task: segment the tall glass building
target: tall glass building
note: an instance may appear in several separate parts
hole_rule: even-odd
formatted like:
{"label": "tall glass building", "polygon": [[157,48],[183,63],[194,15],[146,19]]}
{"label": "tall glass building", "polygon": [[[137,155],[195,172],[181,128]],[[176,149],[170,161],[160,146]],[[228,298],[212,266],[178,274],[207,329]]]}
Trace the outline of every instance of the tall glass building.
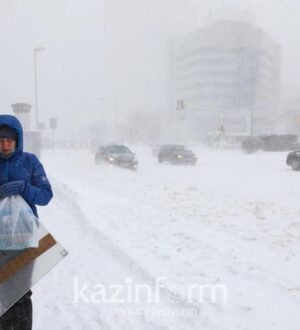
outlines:
{"label": "tall glass building", "polygon": [[280,80],[280,47],[261,29],[253,25],[251,16],[244,12],[243,15],[231,15],[225,12],[221,12],[214,16],[206,26],[174,40],[171,49],[171,75],[172,101],[173,107],[185,112],[186,122],[201,134],[215,134],[221,126],[228,134],[266,134],[275,133],[279,108]]}

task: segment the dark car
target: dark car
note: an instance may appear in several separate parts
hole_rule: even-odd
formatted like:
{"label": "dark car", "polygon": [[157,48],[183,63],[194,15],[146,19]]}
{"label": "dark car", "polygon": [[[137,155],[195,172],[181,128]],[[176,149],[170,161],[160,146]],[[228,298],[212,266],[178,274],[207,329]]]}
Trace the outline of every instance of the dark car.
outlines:
{"label": "dark car", "polygon": [[297,150],[290,152],[287,156],[286,163],[289,167],[290,165],[294,171],[299,171],[300,169],[300,149],[297,149]]}
{"label": "dark car", "polygon": [[241,145],[242,150],[247,153],[251,153],[255,152],[259,150],[264,151],[286,151],[295,149],[299,147],[298,136],[292,134],[278,135],[272,134],[274,135],[264,135],[249,137],[245,138]]}
{"label": "dark car", "polygon": [[195,165],[197,162],[197,155],[192,151],[186,148],[185,146],[181,145],[165,145],[160,148],[160,149],[158,153],[158,160],[160,163],[164,162],[168,162],[174,164],[188,164]]}
{"label": "dark car", "polygon": [[134,153],[126,146],[122,145],[107,145],[105,146],[101,146],[97,152],[96,151],[95,159],[95,163],[98,164],[102,163],[106,163],[119,166],[122,167],[131,169],[136,170],[138,166],[138,162],[136,157]]}

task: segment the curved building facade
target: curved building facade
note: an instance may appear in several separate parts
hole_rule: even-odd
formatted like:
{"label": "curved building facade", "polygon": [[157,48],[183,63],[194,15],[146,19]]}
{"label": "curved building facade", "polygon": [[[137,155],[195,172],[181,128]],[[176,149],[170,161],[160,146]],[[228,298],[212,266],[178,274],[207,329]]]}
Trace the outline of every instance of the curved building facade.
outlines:
{"label": "curved building facade", "polygon": [[175,107],[183,101],[185,105],[186,119],[202,134],[214,134],[220,125],[224,127],[227,133],[236,134],[263,134],[274,133],[279,106],[280,82],[280,47],[261,29],[255,27],[252,23],[226,20],[221,20],[207,26],[173,41],[171,55],[171,69],[172,103]]}

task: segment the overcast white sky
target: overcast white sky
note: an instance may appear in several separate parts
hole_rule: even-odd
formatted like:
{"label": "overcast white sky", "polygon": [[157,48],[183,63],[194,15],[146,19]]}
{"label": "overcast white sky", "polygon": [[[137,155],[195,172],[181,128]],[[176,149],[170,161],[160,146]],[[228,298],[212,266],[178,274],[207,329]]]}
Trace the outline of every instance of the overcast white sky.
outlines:
{"label": "overcast white sky", "polygon": [[45,122],[50,117],[58,117],[60,130],[76,132],[92,118],[103,116],[106,110],[106,116],[113,112],[117,101],[120,113],[137,109],[152,110],[162,110],[167,107],[168,39],[201,26],[209,10],[232,5],[252,10],[256,17],[256,25],[265,29],[272,38],[282,45],[282,79],[283,95],[288,96],[296,95],[299,89],[300,65],[300,49],[298,41],[300,2],[295,0],[142,0],[0,0],[0,40],[1,44],[0,61],[0,113],[10,112],[10,103],[24,101],[34,104],[33,48],[37,46],[45,46],[46,50],[38,55],[40,116]]}

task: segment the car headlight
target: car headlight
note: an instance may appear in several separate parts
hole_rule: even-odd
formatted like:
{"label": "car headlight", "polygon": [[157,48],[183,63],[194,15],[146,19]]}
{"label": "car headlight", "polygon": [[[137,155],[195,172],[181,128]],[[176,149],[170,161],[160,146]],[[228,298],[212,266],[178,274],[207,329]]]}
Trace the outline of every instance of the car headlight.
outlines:
{"label": "car headlight", "polygon": [[181,155],[177,155],[177,159],[178,158],[180,159],[184,157]]}
{"label": "car headlight", "polygon": [[114,160],[114,158],[112,157],[110,157],[108,158],[110,162],[113,162]]}

